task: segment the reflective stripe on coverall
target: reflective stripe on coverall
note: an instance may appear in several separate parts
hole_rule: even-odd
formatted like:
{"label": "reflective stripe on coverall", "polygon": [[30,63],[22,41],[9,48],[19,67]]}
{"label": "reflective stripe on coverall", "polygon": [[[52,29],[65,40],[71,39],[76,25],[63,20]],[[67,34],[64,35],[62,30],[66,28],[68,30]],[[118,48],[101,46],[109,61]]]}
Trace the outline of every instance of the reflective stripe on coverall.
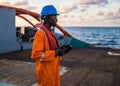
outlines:
{"label": "reflective stripe on coverall", "polygon": [[[36,60],[36,73],[38,82],[38,86],[60,86],[60,68],[59,61],[60,61],[59,57],[55,56],[55,50],[50,50],[50,47],[47,36],[46,36],[45,32],[41,31],[43,30],[38,30],[35,35],[34,40],[33,46],[32,49],[32,54],[31,58],[35,60]],[[56,44],[55,38],[54,41]]]}

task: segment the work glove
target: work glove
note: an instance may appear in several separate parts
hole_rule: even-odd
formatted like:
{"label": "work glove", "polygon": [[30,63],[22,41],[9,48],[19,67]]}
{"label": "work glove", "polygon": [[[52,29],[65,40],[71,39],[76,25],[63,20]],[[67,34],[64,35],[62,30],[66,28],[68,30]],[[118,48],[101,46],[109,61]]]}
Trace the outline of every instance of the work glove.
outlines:
{"label": "work glove", "polygon": [[69,45],[64,45],[66,46],[62,46],[56,49],[55,52],[56,56],[62,56],[69,52],[71,49],[72,51],[72,47]]}
{"label": "work glove", "polygon": [[71,51],[73,49],[71,45],[66,45],[64,46],[65,48],[65,53],[67,53]]}
{"label": "work glove", "polygon": [[55,55],[58,56],[63,56],[65,53],[65,47],[60,47],[55,50]]}

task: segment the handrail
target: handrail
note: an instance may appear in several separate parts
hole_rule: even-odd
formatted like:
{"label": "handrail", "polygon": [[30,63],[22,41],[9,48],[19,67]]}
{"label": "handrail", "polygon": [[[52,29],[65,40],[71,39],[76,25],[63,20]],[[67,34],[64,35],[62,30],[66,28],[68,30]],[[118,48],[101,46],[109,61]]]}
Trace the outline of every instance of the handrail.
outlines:
{"label": "handrail", "polygon": [[[24,19],[25,20],[29,23],[35,28],[35,25],[30,21],[26,18],[20,15],[25,14],[26,14],[31,16],[37,20],[39,22],[40,22],[40,18],[38,17],[41,16],[37,13],[30,11],[20,8],[13,7],[9,6],[0,5],[0,8],[12,9],[16,11],[16,16],[17,16]],[[61,26],[57,24],[56,26],[65,36],[72,37],[69,33],[64,30]]]}

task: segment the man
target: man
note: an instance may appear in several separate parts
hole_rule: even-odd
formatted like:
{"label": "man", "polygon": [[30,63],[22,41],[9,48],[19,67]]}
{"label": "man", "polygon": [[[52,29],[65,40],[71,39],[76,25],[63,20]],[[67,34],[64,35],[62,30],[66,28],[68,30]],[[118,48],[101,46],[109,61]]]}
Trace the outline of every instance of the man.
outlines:
{"label": "man", "polygon": [[56,9],[53,5],[47,5],[43,7],[41,13],[41,20],[42,24],[38,24],[35,26],[39,29],[36,33],[34,37],[34,41],[32,51],[32,57],[30,57],[36,61],[36,73],[38,82],[38,86],[60,86],[60,67],[59,65],[60,57],[58,57],[64,55],[66,50],[65,47],[59,47],[59,46],[51,29],[51,27],[55,27],[57,22],[57,15],[59,15]]}

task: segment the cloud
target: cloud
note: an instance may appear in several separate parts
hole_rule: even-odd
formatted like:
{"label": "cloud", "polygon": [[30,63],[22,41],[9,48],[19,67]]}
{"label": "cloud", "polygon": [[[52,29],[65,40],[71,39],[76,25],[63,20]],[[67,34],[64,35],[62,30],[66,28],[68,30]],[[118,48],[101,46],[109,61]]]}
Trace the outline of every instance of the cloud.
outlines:
{"label": "cloud", "polygon": [[13,4],[16,6],[24,6],[29,4],[27,0],[22,0],[18,1],[15,3]]}
{"label": "cloud", "polygon": [[29,10],[34,10],[38,8],[32,4],[31,6],[30,2],[29,4],[27,0],[19,0],[13,3],[8,2],[10,1],[0,1],[0,5],[5,5],[17,7]]}
{"label": "cloud", "polygon": [[[91,9],[93,6],[104,7],[106,7],[104,6],[110,2],[107,0],[78,0],[78,3],[80,4],[78,4],[81,8],[81,10],[79,11],[84,12],[89,10],[90,7]],[[95,7],[95,9],[96,9],[96,8]]]}
{"label": "cloud", "polygon": [[118,9],[118,14],[120,14],[120,6]]}
{"label": "cloud", "polygon": [[109,3],[108,2],[108,0],[79,0],[80,4],[81,4],[85,5],[83,4],[92,5],[105,4]]}
{"label": "cloud", "polygon": [[89,5],[82,5],[82,8],[79,10],[82,12],[88,11],[87,10],[89,7]]}
{"label": "cloud", "polygon": [[72,3],[74,4],[70,4],[66,6],[60,6],[58,9],[60,13],[68,13],[75,9],[77,9],[77,8],[76,4]]}
{"label": "cloud", "polygon": [[26,9],[30,10],[34,10],[38,8],[35,6],[27,6]]}
{"label": "cloud", "polygon": [[114,17],[117,19],[120,19],[120,6],[117,11],[118,12],[116,12]]}
{"label": "cloud", "polygon": [[104,12],[103,11],[97,11],[94,13],[98,16],[100,16],[104,15]]}
{"label": "cloud", "polygon": [[9,5],[11,4],[7,1],[0,1],[0,5]]}
{"label": "cloud", "polygon": [[88,9],[84,9],[84,8],[79,11],[84,12]]}
{"label": "cloud", "polygon": [[120,8],[118,8],[117,11],[111,11],[107,12],[103,11],[96,11],[95,14],[95,18],[94,16],[95,20],[106,21],[115,21],[120,20],[120,14],[119,16],[120,12]]}
{"label": "cloud", "polygon": [[21,1],[17,1],[17,2],[13,4],[14,6],[21,7],[25,9],[32,10],[36,9],[37,7],[33,5],[30,5],[27,0],[19,0]]}
{"label": "cloud", "polygon": [[106,14],[106,18],[113,18],[114,14],[113,12],[109,12]]}
{"label": "cloud", "polygon": [[116,11],[118,12],[110,12],[105,15],[106,20],[107,19],[111,19],[115,20],[120,19],[120,14],[119,16],[120,12],[120,8]]}

